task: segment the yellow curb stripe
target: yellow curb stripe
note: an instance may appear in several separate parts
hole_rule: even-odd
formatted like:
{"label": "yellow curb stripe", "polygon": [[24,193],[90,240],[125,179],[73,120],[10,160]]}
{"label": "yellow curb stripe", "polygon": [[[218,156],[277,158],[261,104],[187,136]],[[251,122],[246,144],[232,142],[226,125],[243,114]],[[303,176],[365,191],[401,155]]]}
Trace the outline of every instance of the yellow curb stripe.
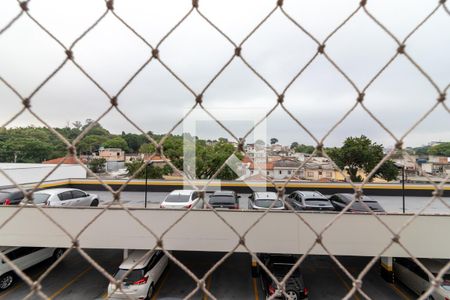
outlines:
{"label": "yellow curb stripe", "polygon": [[252,282],[253,292],[255,300],[259,300],[259,296],[258,291],[256,278],[252,278]]}
{"label": "yellow curb stripe", "polygon": [[[210,290],[211,282],[211,277],[213,276],[209,276],[207,279],[206,285],[206,289],[209,291]],[[204,292],[203,299],[204,300],[208,300],[208,295],[205,293]]]}
{"label": "yellow curb stripe", "polygon": [[[350,285],[348,285],[344,278],[339,273],[335,268],[332,268],[332,269],[339,279],[344,286],[349,292],[351,289]],[[359,295],[358,297],[357,290],[353,295],[356,300],[360,300]]]}
{"label": "yellow curb stripe", "polygon": [[156,300],[159,294],[161,289],[166,281],[168,277],[168,275],[170,271],[170,268],[163,276],[163,277],[160,281],[160,283],[156,288],[151,299],[152,300]]}
{"label": "yellow curb stripe", "polygon": [[58,296],[60,294],[66,289],[74,283],[93,268],[94,267],[90,266],[88,267],[80,273],[74,277],[61,288],[50,296],[49,299],[51,300]]}

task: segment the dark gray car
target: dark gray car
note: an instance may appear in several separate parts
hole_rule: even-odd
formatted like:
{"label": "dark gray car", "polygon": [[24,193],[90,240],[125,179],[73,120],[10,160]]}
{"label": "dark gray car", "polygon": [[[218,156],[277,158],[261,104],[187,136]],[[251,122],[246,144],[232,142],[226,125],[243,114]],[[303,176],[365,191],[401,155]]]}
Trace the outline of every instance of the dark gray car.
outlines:
{"label": "dark gray car", "polygon": [[[378,212],[385,212],[382,206],[376,201],[367,196],[363,196],[361,200],[367,205],[363,205],[361,202],[357,201],[351,205],[347,211],[350,212],[371,212],[369,211]],[[354,195],[347,193],[338,193],[340,194],[335,194],[330,197],[330,201],[337,211],[341,211],[354,199]],[[369,208],[365,207],[368,206]]]}
{"label": "dark gray car", "polygon": [[233,191],[215,191],[209,198],[208,204],[212,207],[215,208],[239,209],[239,200],[240,196],[239,196]]}
{"label": "dark gray car", "polygon": [[286,200],[295,210],[316,211],[333,211],[335,210],[329,199],[325,196],[319,192],[315,191],[295,191],[289,195]]}
{"label": "dark gray car", "polygon": [[0,205],[17,205],[24,199],[24,195],[22,191],[16,188],[12,188],[14,189],[10,189],[0,190]]}
{"label": "dark gray car", "polygon": [[[286,255],[273,255],[269,254],[262,257],[263,262],[272,274],[279,282],[283,280],[287,273],[291,270],[298,259],[298,256]],[[298,267],[287,280],[285,284],[285,293],[292,299],[298,300],[299,299],[307,299],[309,291],[305,286],[302,275]],[[262,268],[260,272],[262,286],[267,298],[272,296],[276,299],[286,299],[284,293]]]}

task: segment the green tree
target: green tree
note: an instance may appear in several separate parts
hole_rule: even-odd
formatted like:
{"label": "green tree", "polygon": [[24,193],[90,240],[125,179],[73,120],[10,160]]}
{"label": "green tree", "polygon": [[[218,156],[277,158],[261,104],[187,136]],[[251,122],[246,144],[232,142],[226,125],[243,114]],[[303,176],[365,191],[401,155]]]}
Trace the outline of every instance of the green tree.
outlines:
{"label": "green tree", "polygon": [[270,140],[270,144],[273,145],[277,143],[278,143],[278,139],[276,138],[271,138]]}
{"label": "green tree", "polygon": [[450,142],[448,142],[439,144],[433,146],[428,149],[428,154],[432,155],[441,156],[445,156],[449,157],[450,155]]}
{"label": "green tree", "polygon": [[97,151],[99,151],[98,150],[102,144],[106,142],[109,138],[107,136],[89,135],[83,138],[79,143],[77,147],[78,151],[78,153],[83,154],[81,153],[90,154]]}
{"label": "green tree", "polygon": [[300,144],[294,150],[295,152],[302,153],[306,153],[310,154],[314,152],[315,147],[310,145]]}
{"label": "green tree", "polygon": [[[147,178],[152,179],[162,179],[164,175],[168,175],[173,172],[172,171],[171,167],[167,165],[163,167],[155,166],[151,164],[147,166]],[[126,163],[126,167],[128,172],[128,175],[131,176],[137,172],[145,162],[141,160],[137,160],[130,163]],[[141,179],[145,178],[145,168],[144,168],[136,174],[135,178],[139,178]]]}
{"label": "green tree", "polygon": [[[357,182],[362,181],[362,177],[357,174],[359,170],[363,170],[367,175],[382,159],[384,155],[382,145],[373,142],[363,135],[360,137],[349,137],[344,141],[344,145],[340,148],[327,149],[327,153],[340,168],[348,171],[351,180]],[[378,169],[374,176],[382,178],[387,178],[391,180],[397,178],[398,170],[395,166],[392,161],[388,161]]]}
{"label": "green tree", "polygon": [[96,158],[89,161],[88,166],[91,171],[95,173],[103,173],[105,170],[106,159],[102,158]]}
{"label": "green tree", "polygon": [[290,149],[294,149],[298,147],[299,146],[298,142],[293,142],[290,147]]}
{"label": "green tree", "polygon": [[122,134],[122,138],[127,142],[128,147],[131,152],[137,153],[142,145],[149,142],[148,141],[147,138],[143,135],[128,133],[127,134],[123,132]]}
{"label": "green tree", "polygon": [[127,152],[129,151],[128,145],[125,139],[120,136],[115,136],[117,137],[114,137],[105,141],[102,145],[103,147],[108,148],[119,148]]}

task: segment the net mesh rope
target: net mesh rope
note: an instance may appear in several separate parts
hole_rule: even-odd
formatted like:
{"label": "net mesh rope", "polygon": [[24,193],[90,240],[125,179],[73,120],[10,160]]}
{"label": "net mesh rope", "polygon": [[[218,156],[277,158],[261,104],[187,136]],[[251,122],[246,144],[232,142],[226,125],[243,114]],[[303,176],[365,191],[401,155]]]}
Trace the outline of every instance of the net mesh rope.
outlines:
{"label": "net mesh rope", "polygon": [[[314,247],[320,246],[337,266],[353,283],[344,299],[348,299],[357,293],[366,299],[371,299],[364,290],[363,283],[364,277],[390,246],[396,244],[402,248],[427,275],[433,278],[429,287],[419,299],[425,299],[442,283],[444,274],[450,269],[450,261],[445,265],[437,275],[433,275],[401,242],[401,233],[434,202],[440,202],[450,209],[449,204],[442,199],[445,184],[448,180],[449,175],[439,183],[435,183],[428,175],[424,173],[434,190],[430,199],[423,208],[411,215],[400,228],[392,229],[362,201],[371,214],[391,235],[390,241],[370,261],[357,276],[353,276],[327,247],[326,239],[322,238],[324,234],[355,202],[360,200],[365,186],[381,166],[395,154],[401,153],[404,159],[412,162],[416,161],[403,149],[403,142],[408,135],[440,105],[450,114],[446,99],[450,83],[445,86],[439,86],[427,72],[408,53],[407,42],[422,26],[441,9],[450,17],[449,7],[445,0],[436,1],[436,6],[403,39],[399,38],[370,11],[365,0],[355,4],[354,10],[322,41],[317,38],[285,10],[283,0],[275,1],[272,8],[248,34],[241,42],[233,41],[225,32],[203,13],[199,0],[193,0],[190,8],[156,44],[152,44],[123,19],[115,9],[113,0],[105,1],[104,11],[90,26],[68,46],[62,42],[34,16],[28,4],[32,1],[17,1],[18,13],[0,29],[0,37],[11,28],[20,18],[28,18],[59,45],[66,56],[53,71],[28,95],[22,94],[0,74],[0,82],[11,90],[22,103],[21,109],[8,120],[0,120],[3,129],[27,111],[32,115],[68,147],[65,159],[73,157],[86,171],[89,175],[95,177],[113,196],[113,201],[104,207],[75,235],[71,234],[42,208],[34,204],[32,194],[40,184],[44,183],[65,161],[59,162],[40,182],[33,190],[27,191],[10,177],[4,170],[0,169],[0,173],[25,193],[27,202],[38,210],[63,232],[73,245],[44,272],[35,281],[17,267],[10,259],[0,252],[0,258],[8,264],[29,287],[31,292],[24,299],[37,295],[45,300],[49,297],[43,292],[41,283],[56,266],[73,251],[77,251],[85,259],[118,289],[122,290],[122,281],[132,270],[131,268],[122,278],[116,279],[92,258],[79,244],[79,237],[91,226],[95,227],[95,221],[112,206],[123,210],[156,240],[154,247],[148,251],[140,261],[160,248],[175,265],[179,267],[196,282],[196,287],[184,297],[188,299],[200,290],[212,299],[217,299],[206,287],[206,280],[241,245],[257,263],[282,290],[284,295],[288,298],[285,288],[286,281],[308,256]],[[288,274],[280,281],[275,277],[260,259],[255,252],[246,245],[246,237],[259,222],[271,211],[272,207],[267,210],[241,234],[214,209],[209,208],[236,236],[236,244],[201,277],[196,275],[170,252],[164,248],[164,238],[193,208],[188,209],[161,234],[157,234],[148,226],[139,220],[122,202],[121,193],[127,186],[146,165],[142,165],[128,180],[115,190],[84,165],[77,154],[77,146],[90,130],[112,111],[117,111],[125,120],[146,137],[156,150],[149,158],[158,155],[174,170],[184,175],[189,184],[198,191],[203,199],[209,185],[226,166],[226,161],[203,185],[191,179],[196,177],[178,169],[164,154],[164,142],[195,109],[201,109],[209,116],[235,140],[238,146],[233,154],[240,153],[245,155],[245,141],[258,125],[265,120],[276,110],[281,110],[312,138],[316,144],[313,154],[299,165],[296,171],[304,167],[314,156],[321,155],[329,159],[354,190],[354,199],[321,230],[314,229],[289,203],[284,200],[286,186],[297,172],[282,182],[274,182],[270,177],[266,177],[269,185],[277,190],[279,198],[292,213],[309,228],[316,238],[305,253],[301,255]],[[88,126],[71,142],[51,126],[32,109],[33,98],[66,64],[72,64],[91,82],[102,92],[109,103],[109,107]],[[157,62],[192,94],[192,107],[182,118],[174,121],[174,125],[158,142],[131,119],[121,108],[120,95],[145,68],[153,61]],[[76,60],[76,45],[104,20],[107,15],[112,16],[133,35],[140,39],[148,48],[151,55],[118,90],[117,94],[111,94]],[[294,82],[300,81],[304,72],[320,56],[324,57],[354,89],[354,104],[328,131],[322,138],[316,136],[284,104],[285,95]],[[400,55],[405,58],[435,90],[435,95],[429,95],[437,100],[402,136],[396,136],[364,103],[365,96],[371,86],[389,67]],[[234,60],[239,60],[273,92],[273,105],[261,119],[252,126],[244,136],[238,137],[204,106],[203,96],[212,84]],[[243,53],[247,42],[278,10],[284,17],[313,41],[317,47],[315,52],[283,89],[277,89],[251,64]],[[165,62],[159,51],[160,46],[193,14],[197,14],[205,21],[204,26],[209,26],[228,43],[234,48],[230,58],[199,92],[195,90]],[[389,151],[361,183],[353,183],[349,177],[328,155],[324,147],[326,138],[359,106],[395,141],[395,148]],[[368,82],[365,86],[359,86],[335,61],[326,48],[327,42],[357,14],[363,14],[396,43],[397,47],[390,58]],[[0,230],[21,212],[23,205],[0,224]]]}

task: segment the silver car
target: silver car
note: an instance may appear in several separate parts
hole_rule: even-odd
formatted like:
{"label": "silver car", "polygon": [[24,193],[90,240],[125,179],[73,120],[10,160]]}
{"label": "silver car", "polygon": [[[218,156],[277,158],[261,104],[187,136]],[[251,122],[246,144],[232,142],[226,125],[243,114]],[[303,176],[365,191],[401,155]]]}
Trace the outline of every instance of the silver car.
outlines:
{"label": "silver car", "polygon": [[284,204],[278,197],[276,193],[272,192],[255,192],[249,196],[249,209],[264,210],[270,208],[274,210],[283,210],[285,209]]}
{"label": "silver car", "polygon": [[[432,278],[423,270],[410,258],[395,258],[393,264],[393,268],[395,279],[401,282],[418,295],[423,294],[432,284]],[[450,299],[450,270],[448,270],[443,276],[443,282],[431,294],[427,299],[440,300]],[[442,259],[420,259],[420,261],[424,266],[427,269],[435,276],[440,272],[440,270],[446,266],[447,261]]]}
{"label": "silver car", "polygon": [[53,189],[47,189],[38,191],[33,194],[33,200],[36,205],[43,206],[98,206],[99,202],[99,197],[95,194],[89,194],[81,190],[72,188],[57,188]]}
{"label": "silver car", "polygon": [[292,206],[294,210],[307,211],[334,211],[335,209],[329,199],[319,192],[315,191],[295,191],[286,198],[286,202],[287,202]]}

